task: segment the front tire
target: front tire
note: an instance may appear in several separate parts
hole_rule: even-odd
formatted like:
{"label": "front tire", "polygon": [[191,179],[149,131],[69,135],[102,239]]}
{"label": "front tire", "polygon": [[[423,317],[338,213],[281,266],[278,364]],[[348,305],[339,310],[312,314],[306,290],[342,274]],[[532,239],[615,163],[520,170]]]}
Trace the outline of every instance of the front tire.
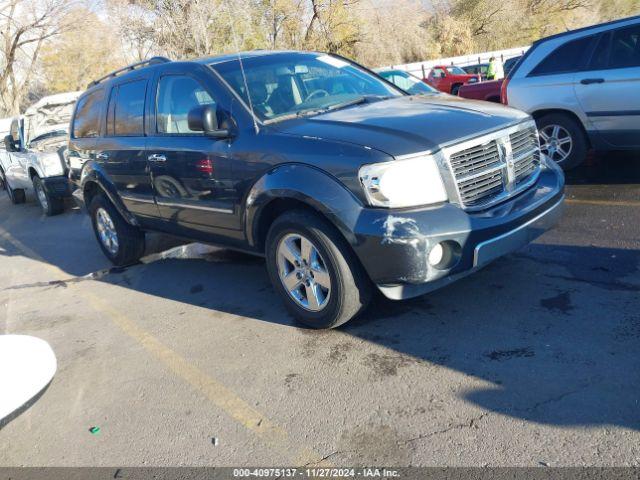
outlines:
{"label": "front tire", "polygon": [[62,198],[50,195],[46,188],[41,178],[36,175],[32,180],[35,194],[39,204],[43,212],[46,216],[52,216],[60,214],[64,211],[64,202]]}
{"label": "front tire", "polygon": [[144,253],[145,245],[145,237],[142,231],[126,222],[106,196],[99,194],[94,197],[90,203],[89,210],[95,235],[99,245],[107,258],[116,266],[127,266],[138,262]]}
{"label": "front tire", "polygon": [[364,310],[371,299],[371,283],[351,248],[337,230],[323,218],[313,213],[301,210],[284,213],[274,221],[268,233],[266,241],[266,261],[270,279],[275,289],[283,299],[286,307],[296,320],[307,326],[314,328],[335,328],[346,322]]}
{"label": "front tire", "polygon": [[588,143],[585,135],[581,127],[576,120],[569,116],[561,113],[551,113],[542,116],[536,121],[540,137],[541,151],[548,156],[554,161],[564,170],[570,170],[580,165],[586,157],[588,148]]}

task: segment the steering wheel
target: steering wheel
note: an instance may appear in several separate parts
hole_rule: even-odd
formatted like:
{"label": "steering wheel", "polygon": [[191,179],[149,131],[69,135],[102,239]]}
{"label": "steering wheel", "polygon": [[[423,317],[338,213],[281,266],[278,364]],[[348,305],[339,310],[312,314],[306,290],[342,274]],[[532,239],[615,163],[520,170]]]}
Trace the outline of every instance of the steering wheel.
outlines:
{"label": "steering wheel", "polygon": [[306,102],[317,97],[320,98],[327,97],[331,94],[325,90],[321,89],[317,89],[309,94],[305,99],[304,101]]}

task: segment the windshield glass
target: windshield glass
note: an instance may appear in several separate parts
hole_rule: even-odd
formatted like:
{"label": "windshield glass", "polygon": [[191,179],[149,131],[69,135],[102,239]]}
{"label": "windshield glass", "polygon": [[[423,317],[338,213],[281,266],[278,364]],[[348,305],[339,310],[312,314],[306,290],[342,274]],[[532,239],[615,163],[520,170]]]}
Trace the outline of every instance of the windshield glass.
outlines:
{"label": "windshield glass", "polygon": [[386,98],[403,94],[375,76],[343,60],[324,54],[300,53],[286,53],[243,58],[242,63],[246,76],[250,99],[247,94],[239,62],[235,60],[211,65],[248,105],[250,100],[256,115],[263,121],[271,121],[295,115],[310,115],[324,111],[356,104],[375,98]]}
{"label": "windshield glass", "polygon": [[428,94],[440,93],[437,90],[431,87],[421,80],[413,75],[407,72],[396,70],[380,72],[381,76],[391,82],[411,95]]}
{"label": "windshield glass", "polygon": [[454,75],[463,75],[468,74],[462,68],[455,66],[449,66],[451,67],[447,67],[448,72]]}

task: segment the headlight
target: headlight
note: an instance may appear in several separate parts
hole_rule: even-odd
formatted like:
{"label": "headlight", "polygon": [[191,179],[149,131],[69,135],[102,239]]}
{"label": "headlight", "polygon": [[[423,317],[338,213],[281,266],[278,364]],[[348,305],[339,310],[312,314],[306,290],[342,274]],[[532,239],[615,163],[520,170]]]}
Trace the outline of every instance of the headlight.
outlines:
{"label": "headlight", "polygon": [[64,172],[62,164],[60,158],[57,154],[53,153],[48,153],[39,155],[39,160],[46,176],[53,176],[62,175]]}
{"label": "headlight", "polygon": [[448,199],[435,157],[431,155],[423,155],[408,159],[404,159],[368,165],[361,167],[359,177],[365,191],[369,203],[373,206],[392,208],[412,207],[443,202]]}

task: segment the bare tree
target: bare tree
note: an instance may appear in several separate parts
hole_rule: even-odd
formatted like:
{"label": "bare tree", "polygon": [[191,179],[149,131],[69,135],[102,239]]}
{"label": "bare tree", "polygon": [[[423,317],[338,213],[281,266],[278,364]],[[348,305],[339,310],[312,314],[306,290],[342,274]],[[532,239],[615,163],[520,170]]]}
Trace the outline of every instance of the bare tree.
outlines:
{"label": "bare tree", "polygon": [[0,23],[2,27],[0,47],[0,114],[5,116],[18,113],[20,109],[20,104],[27,92],[35,70],[42,47],[47,40],[61,33],[65,27],[62,21],[70,5],[70,0],[1,0],[0,5]]}

